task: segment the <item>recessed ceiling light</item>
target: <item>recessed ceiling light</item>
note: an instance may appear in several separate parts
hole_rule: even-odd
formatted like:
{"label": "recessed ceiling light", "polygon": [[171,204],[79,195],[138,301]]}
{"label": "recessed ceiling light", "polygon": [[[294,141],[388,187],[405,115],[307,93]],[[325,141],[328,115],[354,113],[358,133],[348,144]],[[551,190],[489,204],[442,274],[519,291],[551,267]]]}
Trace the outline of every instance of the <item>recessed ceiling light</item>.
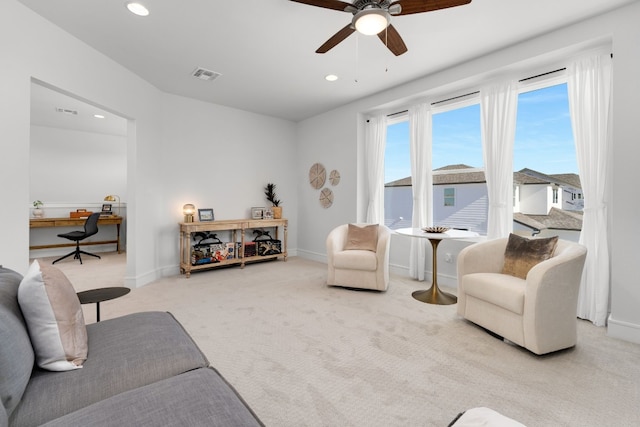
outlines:
{"label": "recessed ceiling light", "polygon": [[126,5],[129,11],[139,16],[148,16],[149,14],[149,10],[143,5],[139,3],[135,2],[128,2]]}
{"label": "recessed ceiling light", "polygon": [[338,76],[333,74],[330,74],[325,76],[325,80],[332,82],[338,80]]}
{"label": "recessed ceiling light", "polygon": [[94,114],[94,118],[103,119],[105,118],[105,116],[100,114]]}

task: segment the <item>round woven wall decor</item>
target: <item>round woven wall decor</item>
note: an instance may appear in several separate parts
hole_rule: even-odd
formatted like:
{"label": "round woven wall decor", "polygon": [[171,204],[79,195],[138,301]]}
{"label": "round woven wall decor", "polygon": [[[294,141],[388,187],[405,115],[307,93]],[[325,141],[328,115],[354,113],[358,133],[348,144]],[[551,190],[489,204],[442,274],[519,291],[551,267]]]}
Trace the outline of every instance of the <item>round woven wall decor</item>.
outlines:
{"label": "round woven wall decor", "polygon": [[319,200],[322,207],[326,209],[332,206],[334,196],[332,191],[328,188],[323,188],[320,193]]}
{"label": "round woven wall decor", "polygon": [[320,163],[316,163],[311,166],[309,173],[309,181],[311,185],[314,189],[318,189],[322,188],[326,180],[326,170],[324,166]]}
{"label": "round woven wall decor", "polygon": [[332,170],[330,173],[329,180],[332,186],[336,186],[339,184],[340,180],[340,173],[336,170]]}

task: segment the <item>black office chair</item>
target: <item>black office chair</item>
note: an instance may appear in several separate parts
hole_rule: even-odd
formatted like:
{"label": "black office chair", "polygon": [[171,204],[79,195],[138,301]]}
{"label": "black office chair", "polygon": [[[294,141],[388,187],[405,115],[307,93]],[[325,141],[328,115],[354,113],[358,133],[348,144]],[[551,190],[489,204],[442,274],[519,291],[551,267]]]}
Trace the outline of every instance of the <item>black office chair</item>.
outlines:
{"label": "black office chair", "polygon": [[74,259],[78,259],[82,265],[81,253],[82,254],[93,256],[100,259],[101,257],[95,254],[80,250],[79,245],[80,241],[97,233],[98,231],[97,223],[101,213],[97,212],[90,215],[85,222],[84,227],[84,231],[74,231],[57,235],[60,237],[65,238],[76,242],[76,247],[74,251],[64,256],[53,261],[53,264],[74,254]]}

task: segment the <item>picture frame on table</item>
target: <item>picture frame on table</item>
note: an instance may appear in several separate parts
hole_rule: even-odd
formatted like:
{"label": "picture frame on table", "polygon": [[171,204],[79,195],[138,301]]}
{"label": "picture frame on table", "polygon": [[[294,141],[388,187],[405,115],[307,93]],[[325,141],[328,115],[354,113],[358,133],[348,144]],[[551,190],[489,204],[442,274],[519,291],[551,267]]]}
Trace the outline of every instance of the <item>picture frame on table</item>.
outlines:
{"label": "picture frame on table", "polygon": [[112,209],[112,204],[102,204],[102,210],[101,208],[102,213],[111,213]]}
{"label": "picture frame on table", "polygon": [[207,208],[205,209],[198,209],[198,217],[200,222],[214,221],[214,214],[213,209]]}
{"label": "picture frame on table", "polygon": [[252,207],[251,210],[251,219],[263,219],[266,208],[264,207]]}

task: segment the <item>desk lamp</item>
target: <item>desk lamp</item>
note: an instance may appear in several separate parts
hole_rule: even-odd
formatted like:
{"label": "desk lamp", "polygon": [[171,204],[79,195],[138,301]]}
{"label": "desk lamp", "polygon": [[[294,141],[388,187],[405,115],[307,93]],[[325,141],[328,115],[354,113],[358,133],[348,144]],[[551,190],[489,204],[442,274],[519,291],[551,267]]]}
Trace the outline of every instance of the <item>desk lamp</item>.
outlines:
{"label": "desk lamp", "polygon": [[104,201],[110,201],[112,202],[117,200],[118,204],[118,211],[117,215],[120,216],[120,209],[121,205],[120,200],[120,196],[116,195],[107,195],[104,199]]}
{"label": "desk lamp", "polygon": [[185,204],[183,207],[184,221],[185,223],[189,223],[194,222],[195,206],[192,204]]}

